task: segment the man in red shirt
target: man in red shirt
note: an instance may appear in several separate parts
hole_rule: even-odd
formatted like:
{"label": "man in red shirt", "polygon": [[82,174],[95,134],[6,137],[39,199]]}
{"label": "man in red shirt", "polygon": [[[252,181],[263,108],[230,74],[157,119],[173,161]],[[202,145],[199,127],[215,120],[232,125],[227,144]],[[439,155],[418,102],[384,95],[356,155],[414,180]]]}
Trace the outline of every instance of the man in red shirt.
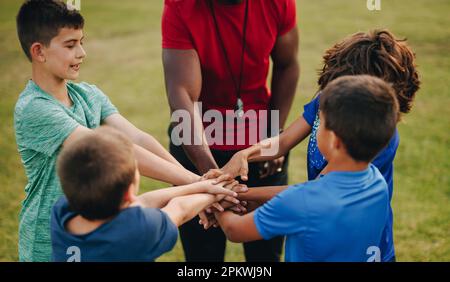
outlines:
{"label": "man in red shirt", "polygon": [[[171,137],[170,152],[184,166],[195,173],[204,174],[210,169],[219,168],[226,164],[236,151],[243,149],[260,140],[260,129],[255,140],[251,135],[255,135],[253,130],[262,124],[266,125],[262,130],[274,132],[273,128],[268,128],[267,116],[264,111],[277,110],[279,115],[278,123],[275,127],[283,128],[293,100],[299,75],[299,65],[297,60],[298,44],[298,31],[296,25],[296,13],[295,0],[165,0],[162,24],[163,61],[167,93],[171,111],[184,110],[189,113],[191,127],[182,133],[184,141],[187,134],[189,140],[193,141],[195,136],[201,136],[201,143],[189,142],[177,146]],[[224,261],[226,239],[221,229],[212,229],[204,231],[197,218],[180,227],[180,234],[187,261]],[[251,187],[279,185],[287,185],[287,156],[271,162],[250,164],[247,185]],[[246,261],[279,261],[283,239],[276,238],[269,241],[258,241],[244,244]],[[225,119],[231,114],[238,118],[244,114],[243,122],[224,121],[221,132],[215,132],[214,138],[207,138],[204,130],[210,123],[203,120],[200,115],[209,110],[217,110]],[[271,89],[267,88],[267,78],[269,71],[270,57],[273,63]],[[197,101],[202,103],[201,112],[195,112],[194,105]],[[244,142],[237,141],[242,135]],[[252,111],[257,115],[246,115]]]}

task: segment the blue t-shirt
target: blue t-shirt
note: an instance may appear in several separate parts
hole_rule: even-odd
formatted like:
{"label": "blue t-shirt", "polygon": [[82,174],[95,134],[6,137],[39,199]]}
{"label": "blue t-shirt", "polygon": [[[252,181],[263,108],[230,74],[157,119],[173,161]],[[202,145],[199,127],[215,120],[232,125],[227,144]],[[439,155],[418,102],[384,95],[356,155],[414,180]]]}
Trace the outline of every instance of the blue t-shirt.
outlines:
{"label": "blue t-shirt", "polygon": [[[307,151],[307,161],[308,179],[311,180],[315,179],[326,166],[327,162],[319,150],[317,144],[317,133],[320,122],[319,117],[319,96],[304,106],[304,111],[303,116],[305,120],[312,128]],[[399,135],[397,130],[396,130],[387,147],[380,152],[372,162],[379,170],[385,179],[388,185],[389,196],[389,200],[392,200],[393,190],[393,163],[399,143]],[[382,259],[384,261],[391,261],[395,255],[393,236],[393,214],[391,206],[389,206],[389,217],[387,221],[385,229],[383,233],[383,238],[381,243]]]}
{"label": "blue t-shirt", "polygon": [[153,261],[164,253],[169,251],[175,246],[178,236],[178,232],[177,228],[168,217],[165,213],[158,209],[135,207],[128,208],[123,210],[115,217],[110,221],[103,224],[92,232],[82,235],[73,235],[66,231],[65,226],[67,222],[77,214],[71,211],[66,198],[62,197],[53,208],[51,220],[52,260],[59,262],[80,262],[112,262],[135,261]]}
{"label": "blue t-shirt", "polygon": [[388,214],[389,204],[387,185],[383,177],[375,166],[370,165],[366,170],[355,172],[331,172],[315,180],[291,186],[255,211],[254,220],[258,231],[264,239],[269,239],[279,235],[286,235],[285,258],[286,262],[349,261],[361,262],[381,260],[381,252],[379,248],[379,244]]}

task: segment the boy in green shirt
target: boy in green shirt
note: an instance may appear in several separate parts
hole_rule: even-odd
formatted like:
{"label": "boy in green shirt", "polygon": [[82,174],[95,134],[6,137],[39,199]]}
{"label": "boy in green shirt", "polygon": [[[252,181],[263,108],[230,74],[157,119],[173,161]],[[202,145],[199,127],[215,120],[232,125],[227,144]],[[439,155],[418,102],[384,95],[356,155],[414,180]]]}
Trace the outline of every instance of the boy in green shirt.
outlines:
{"label": "boy in green shirt", "polygon": [[22,6],[17,16],[17,27],[19,40],[24,51],[31,63],[32,77],[19,97],[15,108],[14,123],[18,148],[25,169],[28,182],[25,189],[26,195],[20,215],[19,232],[19,261],[49,261],[51,256],[50,223],[50,213],[53,205],[62,194],[60,183],[55,170],[56,159],[61,148],[101,125],[111,126],[128,136],[133,142],[140,173],[146,176],[176,185],[181,185],[198,181],[200,177],[186,170],[151,136],[138,129],[120,115],[117,109],[103,92],[92,84],[69,82],[78,78],[81,65],[86,54],[82,46],[84,20],[78,11],[69,9],[64,2],[53,0],[27,0]]}

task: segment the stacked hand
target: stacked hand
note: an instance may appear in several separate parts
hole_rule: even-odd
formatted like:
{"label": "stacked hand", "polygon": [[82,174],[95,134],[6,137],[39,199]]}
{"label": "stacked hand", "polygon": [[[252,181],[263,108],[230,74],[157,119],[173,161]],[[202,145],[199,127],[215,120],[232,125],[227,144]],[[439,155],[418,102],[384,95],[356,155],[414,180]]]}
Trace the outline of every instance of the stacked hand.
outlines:
{"label": "stacked hand", "polygon": [[[239,176],[242,181],[248,181],[248,175],[249,171],[248,164],[249,153],[245,150],[235,153],[233,156],[221,169],[212,169],[202,176],[206,179],[217,178],[220,180],[224,180],[230,177],[234,178]],[[282,171],[282,168],[285,160],[285,156],[281,156],[281,157],[263,162],[258,162],[259,170],[259,175],[260,179],[265,178],[272,175]]]}
{"label": "stacked hand", "polygon": [[246,181],[248,180],[248,158],[247,154],[243,151],[238,151],[240,152],[235,153],[228,163],[220,169],[212,169],[203,175],[203,178],[207,179],[216,178],[220,179],[220,180],[229,178],[233,178],[240,176],[241,180]]}
{"label": "stacked hand", "polygon": [[[237,199],[233,197],[229,196],[221,195],[216,195],[218,201],[199,214],[200,219],[199,223],[203,225],[205,229],[207,229],[212,226],[217,227],[217,222],[214,217],[214,212],[222,212],[226,210],[231,210],[237,213],[244,213],[247,211],[246,206],[247,203],[245,201],[241,202]],[[231,175],[224,173],[220,170],[214,169],[203,175],[202,179],[209,179],[209,181],[212,181],[212,184],[216,184],[237,193],[244,193],[248,191],[247,186],[243,184],[239,184],[239,182],[233,179]]]}

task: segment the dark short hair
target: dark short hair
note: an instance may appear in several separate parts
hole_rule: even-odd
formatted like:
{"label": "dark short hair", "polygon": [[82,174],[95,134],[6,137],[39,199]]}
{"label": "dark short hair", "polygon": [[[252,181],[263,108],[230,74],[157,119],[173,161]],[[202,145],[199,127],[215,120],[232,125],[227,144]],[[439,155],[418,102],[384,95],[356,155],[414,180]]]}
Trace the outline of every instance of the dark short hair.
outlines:
{"label": "dark short hair", "polygon": [[133,182],[135,177],[136,165],[133,148],[131,141],[121,133],[111,128],[102,127],[84,136],[63,148],[58,158],[57,165],[57,169],[63,191],[67,198],[71,209],[85,218],[90,220],[103,219],[116,215],[119,211],[126,191]]}
{"label": "dark short hair", "polygon": [[393,88],[387,83],[381,79],[372,76],[364,75],[358,75],[356,76],[344,76],[330,82],[320,95],[320,109],[325,118],[325,128],[334,132],[342,141],[348,153],[354,160],[369,162],[387,145],[394,133],[399,115],[399,107]]}
{"label": "dark short hair", "polygon": [[406,39],[396,39],[392,33],[387,30],[373,30],[366,33],[360,32],[349,36],[326,51],[323,57],[324,63],[323,67],[319,73],[318,85],[322,91],[332,80],[345,75],[355,75],[364,74],[376,76],[392,84],[399,102],[400,111],[403,113],[408,113],[412,106],[415,95],[420,86],[420,82],[415,61],[415,55],[406,42]]}
{"label": "dark short hair", "polygon": [[77,29],[83,28],[84,24],[84,20],[80,13],[74,9],[69,9],[64,2],[56,0],[27,0],[22,5],[16,18],[17,30],[19,40],[22,48],[29,60],[31,61],[30,47],[33,43],[38,42],[48,46],[53,38],[58,35],[60,29],[65,27]]}

